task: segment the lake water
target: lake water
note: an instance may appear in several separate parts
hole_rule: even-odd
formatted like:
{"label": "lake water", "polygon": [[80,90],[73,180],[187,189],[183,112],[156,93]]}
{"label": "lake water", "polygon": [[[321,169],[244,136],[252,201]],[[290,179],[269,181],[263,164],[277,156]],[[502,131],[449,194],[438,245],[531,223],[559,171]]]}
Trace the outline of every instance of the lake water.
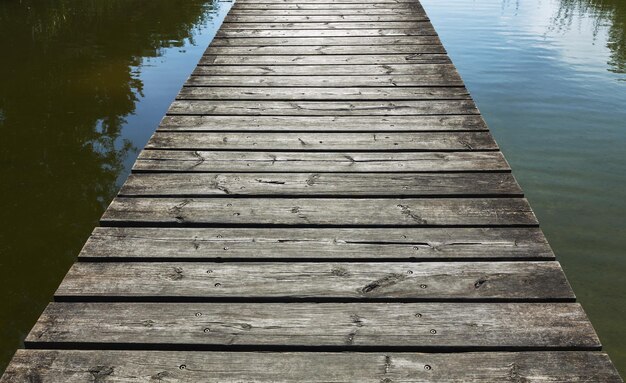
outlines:
{"label": "lake water", "polygon": [[536,213],[548,239],[563,266],[577,296],[594,324],[603,344],[622,375],[626,377],[626,0],[421,0],[452,59],[457,66]]}
{"label": "lake water", "polygon": [[0,291],[0,372],[4,368],[46,305],[106,207],[127,175],[139,150],[143,147],[216,32],[231,3],[198,0],[1,0],[0,5],[0,126]]}
{"label": "lake water", "polygon": [[[128,174],[131,165],[213,36],[231,3],[194,0],[3,0],[0,4],[0,123],[0,202],[0,372],[50,299],[104,209]],[[521,183],[582,304],[590,316],[604,344],[622,374],[626,374],[626,223],[626,2],[622,0],[422,0],[427,11]]]}

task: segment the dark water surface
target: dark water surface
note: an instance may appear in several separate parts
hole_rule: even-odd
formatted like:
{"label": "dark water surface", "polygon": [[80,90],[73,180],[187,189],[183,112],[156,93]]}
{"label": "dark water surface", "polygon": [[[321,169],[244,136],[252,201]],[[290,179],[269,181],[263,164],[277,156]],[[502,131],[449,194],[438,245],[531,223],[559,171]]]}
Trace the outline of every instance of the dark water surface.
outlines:
{"label": "dark water surface", "polygon": [[212,38],[231,4],[200,0],[0,0],[0,177],[0,373],[44,308],[104,210],[125,178],[138,152],[145,144]]}
{"label": "dark water surface", "polygon": [[513,169],[539,219],[549,241],[562,264],[577,296],[591,319],[603,343],[622,375],[626,377],[626,0],[421,0],[424,6]]}
{"label": "dark water surface", "polygon": [[[230,4],[196,0],[1,0],[0,9],[0,257],[0,372],[42,311],[134,161],[208,43]],[[626,375],[626,254],[626,26],[626,0],[423,0],[425,7],[533,205],[547,235],[614,362]]]}

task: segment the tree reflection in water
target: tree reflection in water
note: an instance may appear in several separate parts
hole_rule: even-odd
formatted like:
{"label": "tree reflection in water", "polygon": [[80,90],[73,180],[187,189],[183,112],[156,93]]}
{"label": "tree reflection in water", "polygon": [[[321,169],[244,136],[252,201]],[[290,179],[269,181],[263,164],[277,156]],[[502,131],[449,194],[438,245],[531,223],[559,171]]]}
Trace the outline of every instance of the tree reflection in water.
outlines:
{"label": "tree reflection in water", "polygon": [[0,372],[5,365],[50,298],[104,209],[116,192],[118,175],[124,171],[124,161],[136,147],[121,135],[126,117],[133,114],[144,89],[138,73],[145,57],[159,57],[165,47],[183,47],[212,15],[214,5],[209,0],[5,0],[0,3],[0,173],[0,290],[3,294],[0,304]]}
{"label": "tree reflection in water", "polygon": [[578,15],[591,16],[594,20],[596,27],[596,31],[605,26],[608,30],[608,37],[607,46],[611,52],[611,57],[608,63],[611,71],[618,73],[626,73],[626,1],[622,0],[561,0],[558,9],[553,21],[553,25],[559,28],[570,28]]}

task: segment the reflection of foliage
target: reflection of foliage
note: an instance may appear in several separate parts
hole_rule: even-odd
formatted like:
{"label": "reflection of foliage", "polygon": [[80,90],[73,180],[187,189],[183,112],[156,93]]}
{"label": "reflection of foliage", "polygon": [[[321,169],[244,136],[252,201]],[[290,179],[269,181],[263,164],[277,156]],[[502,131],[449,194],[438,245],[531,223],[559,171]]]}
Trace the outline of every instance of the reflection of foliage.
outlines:
{"label": "reflection of foliage", "polygon": [[[130,70],[140,64],[143,57],[158,56],[163,47],[182,45],[195,25],[206,16],[207,1],[166,0],[23,0],[4,2],[0,8],[0,43],[10,59],[0,61],[0,110],[4,110],[0,126],[3,142],[10,148],[31,147],[27,158],[19,158],[26,153],[13,150],[0,153],[5,171],[35,164],[50,168],[55,160],[67,171],[73,169],[82,174],[89,168],[90,182],[78,182],[72,186],[83,190],[72,189],[72,199],[82,196],[94,202],[92,192],[104,193],[95,199],[108,200],[114,193],[116,175],[121,171],[124,158],[130,146],[118,142],[125,116],[133,112],[135,103],[142,90],[142,83]],[[44,178],[38,178],[39,186],[50,185]],[[72,166],[62,163],[67,160],[80,161]]]}
{"label": "reflection of foliage", "polygon": [[555,19],[561,26],[570,24],[577,14],[588,14],[595,18],[596,28],[609,24],[609,41],[607,45],[612,52],[610,64],[614,71],[620,73],[626,73],[626,1],[622,0],[560,0],[560,7]]}
{"label": "reflection of foliage", "polygon": [[143,57],[158,57],[166,47],[183,46],[185,39],[190,39],[197,25],[207,20],[212,5],[210,0],[1,0],[0,5],[0,185],[0,283],[3,299],[0,303],[0,371],[19,341],[17,333],[27,331],[72,261],[86,237],[117,189],[116,181],[133,146],[121,137],[125,117],[134,112],[143,85],[135,72],[140,69]]}

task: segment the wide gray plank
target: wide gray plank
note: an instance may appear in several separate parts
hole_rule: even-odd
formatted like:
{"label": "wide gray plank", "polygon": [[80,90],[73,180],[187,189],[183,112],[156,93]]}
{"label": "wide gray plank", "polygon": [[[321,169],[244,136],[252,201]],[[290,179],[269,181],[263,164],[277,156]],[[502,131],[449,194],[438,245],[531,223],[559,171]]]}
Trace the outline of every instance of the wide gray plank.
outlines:
{"label": "wide gray plank", "polygon": [[324,9],[245,9],[235,6],[230,10],[229,15],[234,17],[239,16],[294,16],[298,17],[303,16],[352,16],[356,15],[363,16],[376,16],[389,15],[394,16],[399,15],[404,16],[408,14],[424,18],[425,12],[418,12],[414,9],[374,8],[362,8],[358,9],[350,8],[339,8],[331,7]]}
{"label": "wide gray plank", "polygon": [[266,2],[266,3],[245,2],[241,3],[237,2],[231,10],[261,10],[261,11],[276,10],[339,10],[343,9],[348,10],[390,10],[388,9],[402,10],[407,13],[425,14],[425,11],[419,1],[408,2],[386,3],[375,3],[366,1],[358,3],[342,3],[320,2],[320,3],[308,1],[293,3]]}
{"label": "wide gray plank", "polygon": [[258,23],[252,22],[238,23],[225,21],[220,28],[220,31],[243,30],[279,30],[287,29],[291,30],[306,29],[326,30],[341,29],[377,29],[383,31],[386,29],[419,29],[432,27],[429,21],[394,21],[344,22],[340,21],[334,22],[321,22],[317,23],[313,22],[268,22]]}
{"label": "wide gray plank", "polygon": [[146,145],[147,149],[223,150],[249,150],[302,151],[439,151],[494,150],[498,148],[494,140],[488,132],[437,132],[361,133],[274,133],[238,132],[227,133],[191,132],[156,132]]}
{"label": "wide gray plank", "polygon": [[367,29],[225,29],[218,32],[216,36],[226,38],[255,37],[350,37],[389,36],[412,36],[433,35],[437,34],[430,23],[423,23],[424,25],[419,28],[406,28],[384,29],[377,28]]}
{"label": "wide gray plank", "polygon": [[80,260],[94,260],[107,259],[123,261],[127,259],[194,260],[261,260],[282,259],[305,260],[402,260],[462,260],[466,259],[489,260],[554,260],[554,255],[545,237],[539,228],[337,228],[330,229],[314,228],[133,228],[97,227],[89,238],[79,255]]}
{"label": "wide gray plank", "polygon": [[421,199],[409,198],[404,199],[390,198],[381,199],[309,198],[160,198],[138,198],[116,197],[100,219],[103,226],[136,225],[278,225],[314,226],[318,225],[341,226],[435,226],[457,225],[472,226],[532,226],[538,224],[535,216],[525,198],[425,198]]}
{"label": "wide gray plank", "polygon": [[309,116],[305,117],[291,116],[217,116],[206,115],[202,116],[165,116],[159,127],[159,131],[256,131],[277,132],[300,131],[331,132],[352,132],[356,131],[367,132],[416,131],[482,131],[487,130],[486,124],[480,115],[440,116],[372,116],[368,117],[352,116]]}
{"label": "wide gray plank", "polygon": [[469,92],[463,87],[411,87],[363,88],[358,87],[350,88],[335,88],[326,87],[311,88],[307,87],[291,88],[250,87],[243,89],[228,87],[183,87],[177,97],[178,100],[211,100],[215,99],[230,100],[323,100],[327,101],[334,100],[338,101],[351,100],[420,100],[443,99],[470,99]]}
{"label": "wide gray plank", "polygon": [[87,298],[117,299],[146,298],[165,300],[196,298],[201,299],[224,298],[228,299],[273,300],[353,300],[386,299],[407,301],[418,300],[472,300],[573,301],[575,297],[558,262],[439,262],[415,263],[265,263],[256,263],[138,262],[74,263],[55,294],[57,300],[79,300]]}
{"label": "wide gray plank", "polygon": [[417,14],[393,14],[391,15],[318,15],[300,16],[294,15],[288,16],[266,15],[268,16],[258,15],[230,15],[225,18],[225,22],[235,22],[239,23],[250,22],[257,23],[268,22],[272,23],[277,22],[314,22],[318,23],[323,22],[373,22],[396,21],[425,21],[429,20],[426,16]]}
{"label": "wide gray plank", "polygon": [[258,3],[246,2],[244,3],[236,2],[236,10],[250,9],[261,10],[335,10],[344,9],[348,10],[357,9],[375,10],[377,9],[384,10],[391,9],[402,10],[405,12],[423,12],[420,2],[411,2],[397,3],[393,4],[380,2],[370,2],[364,1],[360,3],[274,3]]}
{"label": "wide gray plank", "polygon": [[399,74],[391,75],[337,75],[333,76],[313,75],[290,76],[270,75],[245,76],[233,75],[191,76],[184,85],[188,86],[203,86],[212,87],[216,86],[229,87],[348,87],[395,87],[418,86],[450,86],[459,87],[464,85],[458,73],[450,71],[443,71],[439,73],[417,75],[403,75]]}
{"label": "wide gray plank", "polygon": [[323,383],[357,382],[368,383],[392,382],[415,383],[444,383],[455,382],[478,383],[544,382],[559,383],[618,383],[622,381],[607,355],[597,351],[545,352],[406,353],[395,353],[259,352],[109,351],[66,350],[18,350],[0,383],[60,382],[71,383],[93,382],[96,376],[105,378],[104,382],[119,383],[124,382],[158,380],[174,382],[238,383],[242,382]]}
{"label": "wide gray plank", "polygon": [[237,56],[231,55],[206,55],[201,58],[199,65],[291,65],[297,64],[308,65],[348,65],[377,64],[381,65],[390,64],[401,64],[442,63],[450,63],[449,57],[445,54],[418,53],[416,54],[399,54],[377,55],[286,55],[279,56],[275,55],[262,56],[258,55]]}
{"label": "wide gray plank", "polygon": [[479,114],[478,110],[472,100],[432,100],[414,101],[410,100],[388,101],[337,101],[333,102],[313,101],[234,101],[220,100],[216,101],[202,100],[178,100],[173,102],[168,110],[168,114],[199,115],[215,114],[220,115],[305,115],[320,116],[335,115],[359,115],[363,116],[380,115],[414,115]]}
{"label": "wide gray plank", "polygon": [[[297,37],[293,38],[289,37],[265,38],[261,37],[243,38],[221,38],[217,37],[212,40],[211,45],[215,47],[222,46],[250,46],[254,47],[263,46],[278,46],[282,47],[291,46],[317,46],[321,45],[330,46],[365,46],[369,47],[375,45],[429,45],[441,43],[437,36],[372,36],[370,37]],[[273,16],[278,19],[281,16]],[[254,15],[250,17],[256,18]]]}
{"label": "wide gray plank", "polygon": [[120,196],[224,196],[228,195],[299,196],[428,196],[458,195],[521,196],[522,190],[510,173],[416,173],[412,174],[382,173],[199,173],[132,173],[119,191]]}
{"label": "wide gray plank", "polygon": [[104,343],[125,346],[152,344],[160,345],[190,345],[207,348],[219,346],[281,347],[338,347],[344,349],[359,347],[383,347],[388,350],[399,347],[416,351],[429,349],[460,350],[497,349],[501,350],[566,348],[570,349],[599,350],[600,343],[582,308],[575,303],[436,303],[171,303],[50,303],[26,338],[26,345],[41,348],[50,344],[74,347],[78,343],[86,342],[93,345]]}
{"label": "wide gray plank", "polygon": [[322,44],[324,45],[302,46],[209,46],[205,52],[208,55],[372,55],[395,54],[413,54],[436,53],[445,53],[444,47],[440,44],[428,45],[377,45],[369,46],[365,45],[345,46],[337,46]]}
{"label": "wide gray plank", "polygon": [[307,153],[295,152],[232,152],[164,150],[144,150],[140,154],[133,168],[136,171],[235,172],[426,172],[487,171],[509,171],[510,167],[500,152],[415,152],[411,153],[391,152],[381,153],[369,152],[365,153],[353,152],[338,153],[334,152],[311,152]]}
{"label": "wide gray plank", "polygon": [[392,4],[412,4],[419,5],[419,3],[414,0],[380,0],[375,2],[375,3],[369,0],[257,0],[238,0],[237,4],[288,4],[343,4],[389,4],[390,7],[395,6]]}
{"label": "wide gray plank", "polygon": [[192,74],[196,76],[295,76],[311,75],[322,76],[350,75],[354,76],[399,75],[413,75],[417,76],[428,75],[449,75],[450,77],[459,78],[455,68],[452,64],[388,64],[380,65],[376,64],[372,65],[368,64],[350,65],[304,65],[298,64],[294,65],[230,66],[213,65],[205,66],[203,65],[196,67]]}

